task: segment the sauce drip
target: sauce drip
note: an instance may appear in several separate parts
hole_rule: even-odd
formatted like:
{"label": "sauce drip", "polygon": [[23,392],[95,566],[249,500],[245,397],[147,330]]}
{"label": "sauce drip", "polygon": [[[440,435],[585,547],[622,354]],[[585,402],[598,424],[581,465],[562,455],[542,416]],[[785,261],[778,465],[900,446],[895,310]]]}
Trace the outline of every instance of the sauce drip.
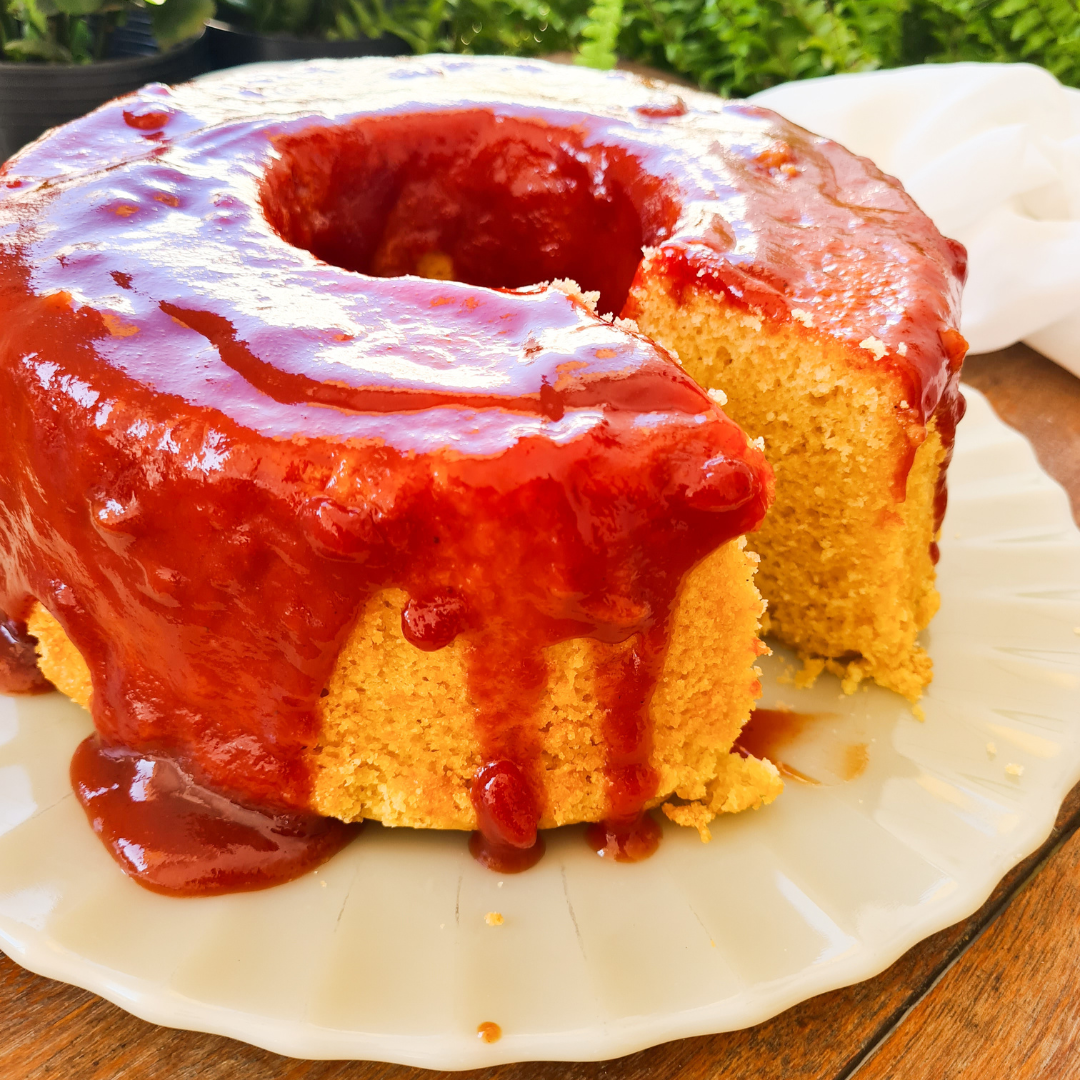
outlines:
{"label": "sauce drip", "polygon": [[43,676],[38,667],[35,648],[37,640],[29,635],[24,624],[8,618],[0,610],[0,693],[27,695],[43,694],[54,689],[51,683]]}
{"label": "sauce drip", "polygon": [[[863,774],[869,762],[869,748],[865,742],[840,739],[826,727],[839,719],[834,713],[803,713],[787,710],[755,709],[733,746],[735,751],[771,761],[783,776],[804,783],[815,785],[851,781]],[[811,746],[810,752],[799,755],[800,759],[810,762],[800,769],[789,760],[797,743]]]}
{"label": "sauce drip", "polygon": [[546,851],[546,843],[542,833],[537,832],[535,841],[526,849],[489,838],[488,834],[478,829],[470,834],[468,845],[470,853],[475,860],[483,866],[499,874],[508,874],[519,873],[529,869],[538,863]]}
{"label": "sauce drip", "polygon": [[502,1032],[500,1025],[491,1021],[487,1021],[478,1025],[477,1030],[477,1035],[480,1040],[490,1044],[501,1040]]}
{"label": "sauce drip", "polygon": [[[608,759],[604,770],[607,786],[607,814],[601,822],[587,825],[586,840],[597,853],[620,862],[635,862],[652,855],[659,845],[662,835],[660,827],[644,812],[644,808],[657,790],[658,776],[650,764],[653,744],[649,707],[652,692],[661,671],[667,640],[661,623],[652,633],[637,635],[622,653],[609,659],[599,672],[599,701],[605,712],[603,731],[608,748]],[[727,488],[737,488],[730,473],[725,479]],[[738,495],[728,500],[738,502]]]}
{"label": "sauce drip", "polygon": [[646,813],[641,813],[630,821],[615,821],[611,819],[585,826],[585,838],[587,843],[600,857],[618,862],[639,862],[653,855],[658,848],[662,838],[662,829],[652,816]]}
{"label": "sauce drip", "polygon": [[403,635],[414,646],[425,651],[436,651],[449,645],[467,625],[467,609],[465,603],[451,587],[422,600],[410,599],[403,610],[401,620]]}
{"label": "sauce drip", "polygon": [[346,845],[360,831],[357,826],[303,812],[250,807],[233,801],[199,783],[172,757],[104,746],[95,735],[81,742],[71,761],[72,784],[94,830],[126,873],[149,890],[173,896],[200,896],[261,889],[292,880],[319,866]]}
{"label": "sauce drip", "polygon": [[518,764],[511,760],[488,761],[476,772],[470,792],[479,827],[470,837],[469,848],[474,858],[483,865],[499,873],[518,873],[536,864],[544,853],[545,844],[538,831],[540,809],[531,784]]}

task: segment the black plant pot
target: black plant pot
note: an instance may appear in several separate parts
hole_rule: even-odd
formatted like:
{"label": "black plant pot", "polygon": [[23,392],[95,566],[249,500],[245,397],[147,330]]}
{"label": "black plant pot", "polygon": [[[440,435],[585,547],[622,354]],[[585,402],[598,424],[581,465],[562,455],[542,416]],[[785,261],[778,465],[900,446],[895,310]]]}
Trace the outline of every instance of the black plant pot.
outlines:
{"label": "black plant pot", "polygon": [[411,53],[405,42],[395,36],[387,34],[378,39],[330,40],[296,37],[284,34],[263,34],[250,32],[217,20],[210,20],[207,24],[206,36],[209,66],[212,71],[255,62],[370,56],[393,56]]}
{"label": "black plant pot", "polygon": [[135,90],[150,82],[177,83],[190,79],[205,70],[205,35],[165,52],[158,52],[142,26],[132,25],[115,32],[109,54],[118,58],[82,65],[0,62],[0,161],[5,160],[21,147],[49,129],[81,116],[107,101]]}

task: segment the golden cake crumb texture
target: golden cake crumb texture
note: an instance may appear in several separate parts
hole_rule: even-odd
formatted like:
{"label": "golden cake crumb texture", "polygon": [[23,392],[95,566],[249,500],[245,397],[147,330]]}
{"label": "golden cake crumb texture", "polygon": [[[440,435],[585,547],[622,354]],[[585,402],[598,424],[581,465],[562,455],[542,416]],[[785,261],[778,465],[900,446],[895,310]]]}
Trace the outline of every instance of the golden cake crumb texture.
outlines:
{"label": "golden cake crumb texture", "polygon": [[[935,487],[945,452],[932,421],[925,432],[912,428],[896,375],[880,359],[877,339],[866,339],[860,349],[850,349],[814,331],[812,316],[750,328],[745,313],[711,291],[691,287],[676,301],[661,278],[638,287],[633,296],[638,323],[647,335],[678,352],[685,370],[704,386],[721,390],[729,397],[725,411],[753,437],[764,436],[767,456],[776,473],[776,502],[749,544],[763,556],[757,584],[769,605],[766,630],[797,650],[806,665],[795,682],[804,687],[826,668],[839,676],[849,694],[867,677],[916,701],[932,675],[930,659],[915,639],[939,607],[930,549],[933,533]],[[910,451],[910,438],[920,442],[908,475],[905,498],[898,502],[893,488]]]}

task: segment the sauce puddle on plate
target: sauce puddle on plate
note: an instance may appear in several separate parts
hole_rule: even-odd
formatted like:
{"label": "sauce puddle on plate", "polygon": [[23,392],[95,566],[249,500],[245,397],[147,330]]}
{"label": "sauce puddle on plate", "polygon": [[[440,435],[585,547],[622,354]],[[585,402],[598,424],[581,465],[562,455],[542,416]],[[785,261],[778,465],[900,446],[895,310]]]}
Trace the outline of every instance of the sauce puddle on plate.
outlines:
{"label": "sauce puddle on plate", "polygon": [[867,742],[856,738],[849,720],[835,713],[805,713],[776,709],[755,709],[735,743],[736,750],[773,762],[784,777],[808,784],[829,786],[854,780],[864,772],[869,762],[869,747]]}
{"label": "sauce puddle on plate", "polygon": [[164,754],[149,754],[103,745],[95,735],[80,743],[72,758],[71,775],[74,790],[96,833],[128,875],[149,890],[173,896],[205,896],[260,889],[294,879],[322,864],[346,845],[362,828],[307,812],[244,806],[200,784],[180,762]]}

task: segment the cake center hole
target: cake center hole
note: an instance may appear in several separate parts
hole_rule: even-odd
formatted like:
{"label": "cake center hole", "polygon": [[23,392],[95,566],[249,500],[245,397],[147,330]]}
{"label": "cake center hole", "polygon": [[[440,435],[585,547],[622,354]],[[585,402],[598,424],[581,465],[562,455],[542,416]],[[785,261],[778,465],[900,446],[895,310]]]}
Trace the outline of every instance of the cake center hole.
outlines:
{"label": "cake center hole", "polygon": [[475,110],[362,119],[334,128],[313,127],[278,140],[279,157],[263,179],[262,200],[267,219],[283,239],[340,268],[381,277],[408,275],[456,280],[478,286],[514,288],[570,277],[586,291],[597,291],[602,314],[621,312],[645,246],[659,241],[673,225],[678,210],[659,179],[647,173],[635,157],[617,147],[590,142],[583,130]]}

